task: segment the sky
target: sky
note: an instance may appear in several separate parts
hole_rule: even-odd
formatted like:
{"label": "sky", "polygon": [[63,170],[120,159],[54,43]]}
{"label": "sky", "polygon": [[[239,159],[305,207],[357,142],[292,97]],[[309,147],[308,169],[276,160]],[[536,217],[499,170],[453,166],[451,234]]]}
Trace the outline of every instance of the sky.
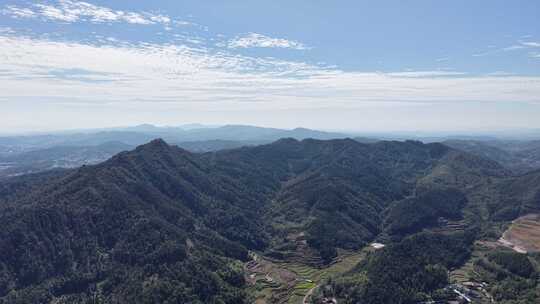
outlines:
{"label": "sky", "polygon": [[414,131],[479,131],[540,128],[540,1],[466,0],[442,1],[356,1],[284,0],[260,1],[245,0],[121,1],[74,1],[70,0],[22,1],[0,0],[0,133],[122,126],[149,123],[160,125],[180,125],[189,123],[220,124],[243,124],[287,128],[301,127],[369,132]]}

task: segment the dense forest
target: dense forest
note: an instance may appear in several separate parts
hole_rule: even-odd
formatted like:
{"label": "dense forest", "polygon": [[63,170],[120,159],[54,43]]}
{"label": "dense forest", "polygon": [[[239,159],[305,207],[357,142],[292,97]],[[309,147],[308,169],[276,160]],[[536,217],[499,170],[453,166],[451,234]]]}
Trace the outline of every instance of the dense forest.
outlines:
{"label": "dense forest", "polygon": [[349,274],[329,282],[321,291],[320,297],[338,297],[344,303],[391,303],[416,303],[433,300],[442,300],[447,297],[443,289],[448,283],[448,269],[455,267],[464,263],[470,254],[470,246],[475,237],[474,231],[449,235],[426,233],[416,234],[370,255],[364,262],[360,264]]}
{"label": "dense forest", "polygon": [[[498,163],[435,143],[384,141],[366,144],[351,140],[281,139],[271,144],[198,154],[155,140],[132,151],[123,152],[100,164],[9,179],[0,183],[0,253],[0,303],[249,303],[254,300],[247,290],[243,266],[253,252],[283,260],[296,250],[314,257],[312,263],[319,267],[333,263],[340,250],[358,250],[377,239],[388,244],[384,249],[372,252],[348,274],[330,280],[318,290],[318,298],[332,296],[348,303],[411,303],[447,297],[448,271],[459,267],[469,260],[475,240],[498,233],[495,228],[518,216],[540,209],[540,184],[536,183],[537,173],[514,177]],[[485,269],[487,278],[503,285],[493,285],[495,295],[506,294],[502,291],[512,287],[507,278],[530,287],[516,297],[534,297],[536,262],[502,252],[490,255],[474,266]],[[307,249],[298,241],[291,239],[291,234],[305,237]],[[460,229],[447,229],[448,222],[460,222]],[[518,182],[520,192],[503,191]],[[500,210],[512,209],[504,218]]]}

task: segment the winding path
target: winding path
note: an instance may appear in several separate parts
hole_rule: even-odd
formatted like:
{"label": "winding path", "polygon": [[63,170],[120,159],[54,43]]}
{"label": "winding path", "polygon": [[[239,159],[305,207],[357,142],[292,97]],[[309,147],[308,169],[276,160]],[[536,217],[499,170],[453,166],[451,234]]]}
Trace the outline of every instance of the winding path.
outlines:
{"label": "winding path", "polygon": [[316,286],[309,290],[306,294],[303,299],[303,304],[309,304],[308,300],[309,298],[313,293],[315,289],[319,287],[319,285],[316,285]]}

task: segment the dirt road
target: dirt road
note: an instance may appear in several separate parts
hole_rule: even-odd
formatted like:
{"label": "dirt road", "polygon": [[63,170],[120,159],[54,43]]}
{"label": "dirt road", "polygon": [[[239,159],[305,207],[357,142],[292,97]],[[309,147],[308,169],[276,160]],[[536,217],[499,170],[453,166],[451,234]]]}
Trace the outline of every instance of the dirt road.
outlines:
{"label": "dirt road", "polygon": [[309,290],[306,294],[303,299],[303,304],[309,304],[309,297],[312,295],[316,288],[318,288],[318,285],[316,285],[316,286]]}

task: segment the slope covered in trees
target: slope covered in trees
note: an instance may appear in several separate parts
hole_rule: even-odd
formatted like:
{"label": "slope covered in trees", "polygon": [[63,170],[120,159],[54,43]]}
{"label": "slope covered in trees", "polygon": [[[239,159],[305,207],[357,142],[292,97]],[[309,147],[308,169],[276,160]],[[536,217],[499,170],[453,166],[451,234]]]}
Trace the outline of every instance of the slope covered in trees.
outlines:
{"label": "slope covered in trees", "polygon": [[448,283],[448,269],[462,264],[470,255],[470,246],[474,238],[474,232],[469,231],[464,233],[456,233],[451,235],[424,233],[414,235],[374,253],[361,263],[350,273],[338,279],[329,281],[321,290],[317,298],[338,298],[340,303],[364,303],[368,304],[401,303],[416,303],[433,300],[442,300],[446,297],[443,289]]}
{"label": "slope covered in trees", "polygon": [[515,173],[516,174],[521,174],[540,169],[540,140],[503,140],[491,139],[489,140],[447,140],[443,142],[447,146],[489,159],[496,161]]}
{"label": "slope covered in trees", "polygon": [[[280,258],[308,252],[321,264],[331,263],[339,249],[359,249],[382,235],[390,235],[397,243],[367,261],[366,269],[358,270],[377,291],[385,281],[396,283],[394,291],[405,299],[417,299],[417,293],[432,293],[445,282],[444,271],[466,259],[470,237],[456,237],[430,233],[406,238],[411,234],[441,225],[439,219],[463,220],[468,231],[480,224],[468,215],[475,208],[488,209],[480,194],[492,189],[494,184],[505,185],[514,181],[500,165],[491,161],[453,150],[441,144],[424,144],[413,141],[363,144],[349,139],[327,141],[283,139],[271,144],[200,154],[194,154],[157,139],[130,152],[123,152],[98,165],[7,180],[0,185],[0,251],[7,254],[0,255],[0,302],[9,303],[210,303],[246,303],[252,301],[246,291],[241,262],[247,261],[250,250]],[[374,273],[387,270],[386,266],[403,274],[413,270],[423,285],[413,290],[401,283],[401,276],[375,280]],[[409,270],[395,260],[396,255],[412,263]],[[305,246],[293,236],[305,236]],[[428,245],[428,255],[417,255]],[[493,200],[501,195],[492,193]]]}

